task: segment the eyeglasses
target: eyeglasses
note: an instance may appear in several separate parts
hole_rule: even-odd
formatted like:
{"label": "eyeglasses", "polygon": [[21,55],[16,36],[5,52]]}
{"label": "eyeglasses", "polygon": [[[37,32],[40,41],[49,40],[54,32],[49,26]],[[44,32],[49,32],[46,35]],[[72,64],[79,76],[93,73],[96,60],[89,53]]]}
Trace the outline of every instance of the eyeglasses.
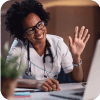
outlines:
{"label": "eyeglasses", "polygon": [[45,24],[45,21],[39,21],[36,25],[27,29],[25,32],[30,35],[35,34],[35,27],[38,29],[40,29],[44,28]]}

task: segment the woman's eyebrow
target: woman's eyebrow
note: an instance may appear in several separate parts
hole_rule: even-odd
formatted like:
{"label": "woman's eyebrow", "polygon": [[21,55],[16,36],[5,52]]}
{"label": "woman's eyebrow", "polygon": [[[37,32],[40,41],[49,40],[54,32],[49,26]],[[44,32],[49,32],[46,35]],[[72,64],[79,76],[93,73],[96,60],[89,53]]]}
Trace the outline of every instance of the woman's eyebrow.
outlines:
{"label": "woman's eyebrow", "polygon": [[35,26],[30,27],[25,30],[28,30],[30,28],[32,28],[36,26],[39,22],[42,22],[40,21],[38,22],[37,22]]}

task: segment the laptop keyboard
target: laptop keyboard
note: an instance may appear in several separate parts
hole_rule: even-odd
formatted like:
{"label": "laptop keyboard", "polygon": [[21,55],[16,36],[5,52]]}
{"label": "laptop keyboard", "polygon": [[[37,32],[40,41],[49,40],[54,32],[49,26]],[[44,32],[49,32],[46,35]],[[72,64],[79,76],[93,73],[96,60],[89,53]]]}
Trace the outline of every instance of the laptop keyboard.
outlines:
{"label": "laptop keyboard", "polygon": [[72,93],[72,95],[83,96],[84,92],[78,92],[76,93]]}

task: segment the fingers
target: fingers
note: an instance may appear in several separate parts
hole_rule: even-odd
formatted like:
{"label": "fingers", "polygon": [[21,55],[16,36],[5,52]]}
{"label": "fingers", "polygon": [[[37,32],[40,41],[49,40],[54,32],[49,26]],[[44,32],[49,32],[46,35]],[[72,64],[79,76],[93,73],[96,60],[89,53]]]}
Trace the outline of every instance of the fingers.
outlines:
{"label": "fingers", "polygon": [[77,38],[78,34],[78,31],[79,27],[77,26],[75,27],[74,38]]}
{"label": "fingers", "polygon": [[57,88],[56,84],[53,84],[52,87],[52,91],[56,91],[57,89]]}
{"label": "fingers", "polygon": [[42,84],[41,89],[44,90],[46,92],[48,92],[49,91],[47,87],[43,85]]}
{"label": "fingers", "polygon": [[86,44],[90,37],[90,33],[89,35],[88,32],[90,30],[86,29],[84,33],[82,33],[82,35],[80,39],[82,39],[85,44]]}
{"label": "fingers", "polygon": [[90,34],[88,34],[88,29],[86,29],[83,35],[82,39],[84,42],[86,44],[90,37]]}
{"label": "fingers", "polygon": [[56,89],[59,90],[60,90],[59,83],[58,81],[52,78],[51,79],[54,84],[56,84]]}
{"label": "fingers", "polygon": [[44,82],[41,87],[43,90],[47,92],[48,91],[52,91],[52,87],[46,82]]}
{"label": "fingers", "polygon": [[88,32],[88,29],[86,29],[83,35],[82,39],[84,42],[84,38],[85,39]]}
{"label": "fingers", "polygon": [[50,91],[57,91],[61,90],[59,86],[59,82],[57,80],[50,78],[51,79],[47,79],[41,86],[41,89],[47,92]]}
{"label": "fingers", "polygon": [[82,26],[82,27],[79,34],[79,38],[81,39],[83,35],[83,32],[85,28],[85,26]]}
{"label": "fingers", "polygon": [[86,44],[90,37],[90,34],[88,34],[84,42]]}
{"label": "fingers", "polygon": [[69,37],[69,43],[71,47],[72,45],[72,39],[69,35],[68,39]]}
{"label": "fingers", "polygon": [[57,88],[56,84],[50,80],[53,80],[51,79],[50,79],[46,81],[51,87],[52,89],[49,91],[55,91]]}
{"label": "fingers", "polygon": [[[86,44],[90,37],[90,34],[88,34],[88,29],[86,29],[86,31],[85,28],[85,26],[82,26],[79,34],[79,39],[80,39]],[[76,26],[75,31],[74,37],[74,41],[75,43],[75,38],[78,38],[78,26]],[[69,37],[70,45],[71,45],[73,41],[72,41],[71,37]],[[85,33],[84,31],[85,30],[85,31]]]}

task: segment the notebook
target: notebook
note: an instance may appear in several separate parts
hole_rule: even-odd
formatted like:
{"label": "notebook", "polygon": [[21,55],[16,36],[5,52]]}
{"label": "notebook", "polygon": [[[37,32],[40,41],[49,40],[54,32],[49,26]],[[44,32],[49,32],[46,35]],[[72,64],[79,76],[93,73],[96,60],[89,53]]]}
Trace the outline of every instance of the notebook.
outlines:
{"label": "notebook", "polygon": [[67,100],[93,100],[99,96],[100,92],[100,39],[99,39],[96,44],[96,46],[92,61],[90,68],[89,75],[88,74],[87,84],[85,88],[86,89],[82,88],[78,89],[67,90],[57,91],[52,92],[48,93],[52,96],[54,96],[64,98]]}

